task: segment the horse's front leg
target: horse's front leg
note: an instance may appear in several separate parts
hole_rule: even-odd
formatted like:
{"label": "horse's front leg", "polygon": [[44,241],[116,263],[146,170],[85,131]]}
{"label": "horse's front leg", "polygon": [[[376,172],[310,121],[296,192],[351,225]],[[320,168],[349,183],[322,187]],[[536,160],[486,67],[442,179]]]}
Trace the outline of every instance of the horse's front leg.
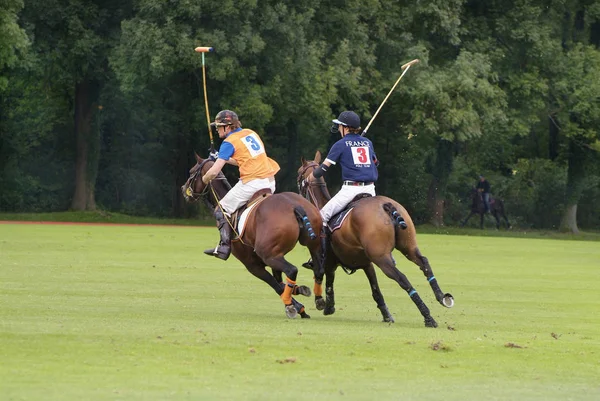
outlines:
{"label": "horse's front leg", "polygon": [[335,313],[335,298],[334,291],[335,271],[337,267],[336,263],[328,261],[325,270],[325,274],[326,286],[325,290],[326,296],[324,308],[324,315],[330,315]]}
{"label": "horse's front leg", "polygon": [[460,226],[461,228],[465,226],[469,220],[473,215],[475,213],[471,212],[470,212],[468,216],[461,222]]}
{"label": "horse's front leg", "polygon": [[384,298],[378,285],[378,282],[373,264],[370,262],[369,266],[364,269],[365,274],[369,282],[371,289],[373,298],[376,302],[377,306],[381,313],[383,318],[383,322],[388,322],[393,323],[395,322],[393,317],[389,311],[385,302]]}
{"label": "horse's front leg", "polygon": [[485,213],[480,213],[480,229],[483,229],[484,227],[484,219]]}
{"label": "horse's front leg", "polygon": [[507,228],[509,231],[512,227],[504,211],[502,211],[502,216],[506,223]]}

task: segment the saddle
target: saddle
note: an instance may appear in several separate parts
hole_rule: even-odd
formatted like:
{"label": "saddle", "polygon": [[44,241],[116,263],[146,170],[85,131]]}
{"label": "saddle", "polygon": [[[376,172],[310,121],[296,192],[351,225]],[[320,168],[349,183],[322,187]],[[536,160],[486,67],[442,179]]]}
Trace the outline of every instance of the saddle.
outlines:
{"label": "saddle", "polygon": [[365,198],[372,197],[372,195],[365,193],[360,193],[352,199],[352,201],[341,211],[335,215],[330,219],[328,223],[328,227],[331,233],[340,228],[345,220],[350,211],[355,207],[356,203]]}
{"label": "saddle", "polygon": [[[267,197],[272,195],[271,189],[266,188],[265,189],[261,189],[254,193],[247,203],[243,205],[232,214],[230,219],[231,225],[237,229],[237,234],[233,240],[239,239],[243,234],[244,227],[247,217],[254,207],[267,198]],[[249,213],[243,213],[247,211]]]}

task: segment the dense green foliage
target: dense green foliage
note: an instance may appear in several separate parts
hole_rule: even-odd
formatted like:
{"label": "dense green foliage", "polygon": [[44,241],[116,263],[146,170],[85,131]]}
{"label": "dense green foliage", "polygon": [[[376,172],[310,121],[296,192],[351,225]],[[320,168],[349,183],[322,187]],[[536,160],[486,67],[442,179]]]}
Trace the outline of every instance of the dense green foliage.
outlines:
{"label": "dense green foliage", "polygon": [[[409,70],[368,131],[382,162],[377,190],[405,204],[416,222],[431,222],[438,226],[458,223],[467,213],[467,194],[480,172],[489,177],[494,195],[504,198],[511,218],[523,227],[554,228],[577,232],[578,227],[600,229],[600,3],[592,0],[437,0],[417,3],[386,0],[220,1],[167,2],[156,0],[100,1],[96,0],[9,0],[0,12],[0,210],[29,212],[101,209],[138,215],[176,217],[196,215],[206,211],[184,204],[178,190],[194,160],[193,151],[206,156],[209,144],[202,85],[202,57],[192,49],[200,45],[215,46],[216,52],[205,55],[210,116],[225,108],[236,110],[245,126],[261,133],[271,156],[283,167],[277,177],[279,190],[294,190],[300,156],[311,157],[317,149],[325,153],[336,138],[328,134],[331,118],[348,108],[358,111],[365,127],[399,75],[402,64],[418,57],[422,62]],[[234,181],[237,172],[229,167],[226,174]],[[336,179],[329,179],[335,192]]]}

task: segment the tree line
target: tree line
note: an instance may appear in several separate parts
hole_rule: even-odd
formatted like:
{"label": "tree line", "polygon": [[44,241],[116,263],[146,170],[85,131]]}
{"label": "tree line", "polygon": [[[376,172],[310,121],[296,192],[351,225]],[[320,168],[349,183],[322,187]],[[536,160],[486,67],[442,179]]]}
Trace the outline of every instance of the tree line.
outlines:
{"label": "tree line", "polygon": [[[468,212],[467,194],[481,173],[491,182],[493,195],[504,198],[510,218],[523,227],[552,228],[575,232],[600,227],[600,3],[594,0],[434,0],[423,2],[402,2],[394,0],[252,0],[248,1],[74,0],[6,0],[0,15],[0,211],[48,211],[105,209],[138,215],[190,217],[207,211],[183,203],[179,190],[194,162],[194,151],[206,157],[209,144],[202,84],[202,62],[195,46],[213,46],[216,52],[205,55],[210,117],[222,109],[236,110],[244,126],[261,133],[270,155],[282,165],[277,177],[278,191],[296,191],[296,173],[302,156],[311,159],[317,149],[325,153],[337,138],[329,133],[332,118],[347,108],[357,111],[365,126],[400,74],[400,65],[417,58],[422,61],[405,75],[369,130],[381,163],[377,191],[403,203],[417,223],[456,224]],[[340,184],[335,171],[328,176],[333,191]],[[230,168],[226,173],[232,182],[237,171]]]}

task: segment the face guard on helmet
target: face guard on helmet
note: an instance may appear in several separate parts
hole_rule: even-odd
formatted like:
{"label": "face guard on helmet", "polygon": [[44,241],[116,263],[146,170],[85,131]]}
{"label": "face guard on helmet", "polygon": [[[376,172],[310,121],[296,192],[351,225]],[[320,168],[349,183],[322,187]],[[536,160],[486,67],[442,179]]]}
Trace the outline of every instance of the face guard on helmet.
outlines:
{"label": "face guard on helmet", "polygon": [[344,111],[339,115],[337,119],[332,120],[333,124],[330,131],[333,133],[337,133],[340,125],[356,129],[360,129],[360,118],[355,112],[351,111]]}

